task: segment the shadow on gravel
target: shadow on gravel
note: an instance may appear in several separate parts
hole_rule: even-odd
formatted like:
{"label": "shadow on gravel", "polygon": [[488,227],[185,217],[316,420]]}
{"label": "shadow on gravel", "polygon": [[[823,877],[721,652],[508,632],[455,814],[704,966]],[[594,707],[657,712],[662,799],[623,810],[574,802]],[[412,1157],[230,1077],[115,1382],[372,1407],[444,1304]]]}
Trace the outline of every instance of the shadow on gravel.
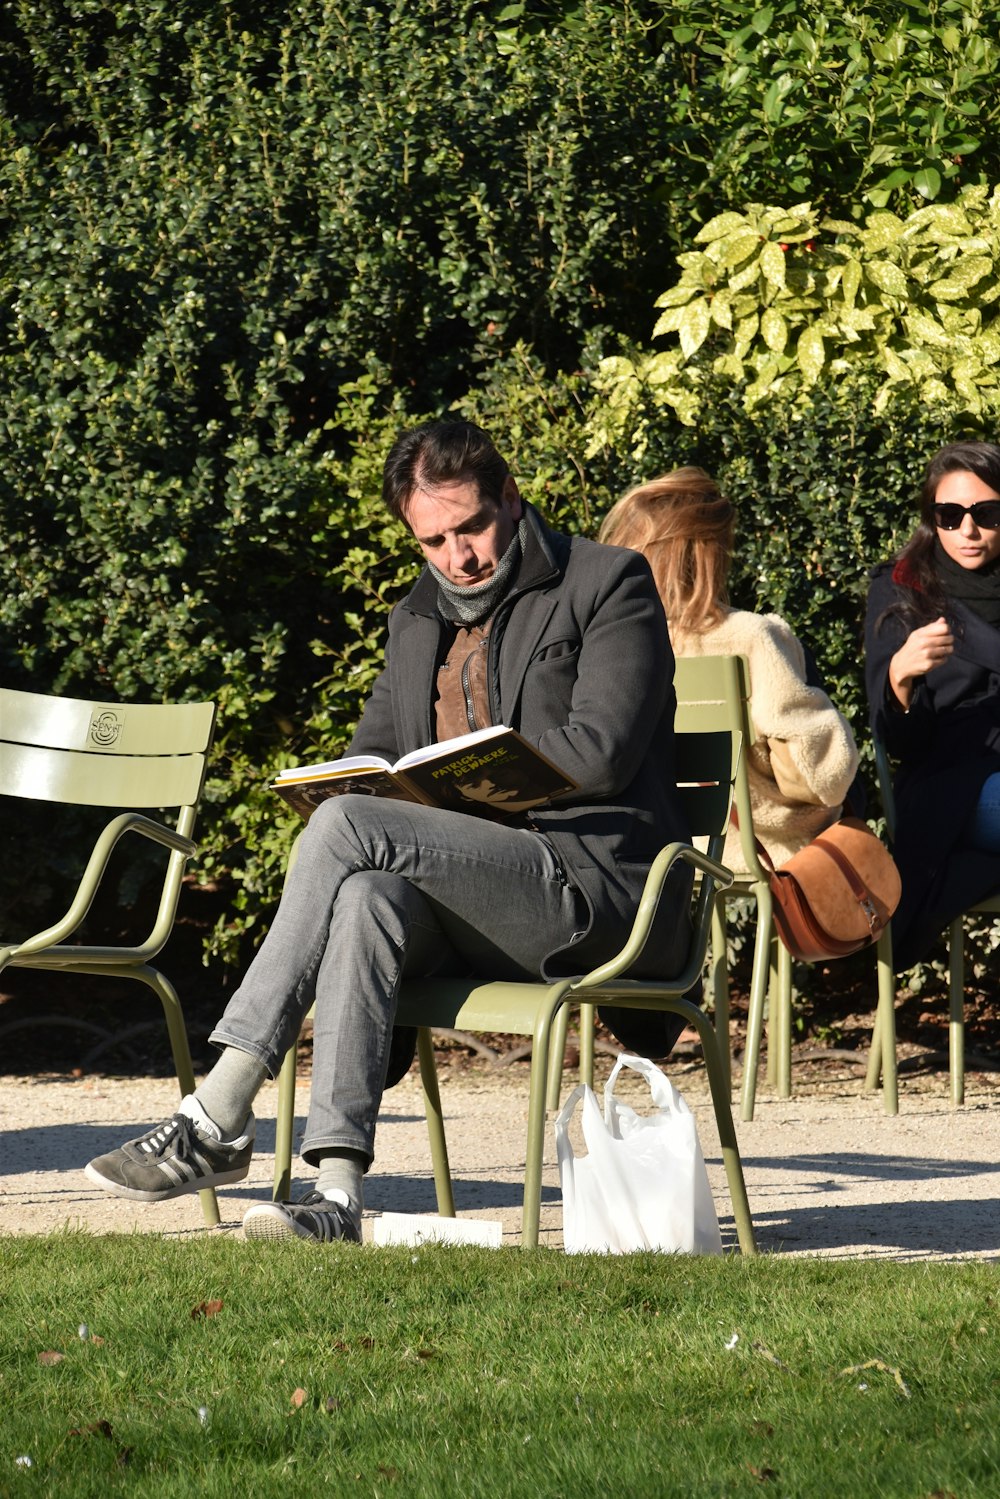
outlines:
{"label": "shadow on gravel", "polygon": [[[136,1137],[160,1121],[155,1118],[139,1118],[134,1121],[117,1124],[95,1124],[84,1121],[42,1125],[32,1124],[28,1118],[20,1128],[5,1130],[0,1145],[0,1169],[5,1177],[42,1169],[63,1169],[74,1166],[113,1149],[125,1141]],[[264,1118],[257,1121],[256,1146],[258,1151],[274,1154],[276,1121]],[[383,1142],[391,1141],[391,1127],[395,1124],[411,1125],[423,1123],[423,1115],[397,1115],[379,1121],[379,1128]],[[305,1127],[305,1118],[296,1117],[293,1139],[296,1151]],[[81,1097],[80,1112],[85,1112],[88,1103]],[[54,1079],[63,1085],[65,1079]]]}
{"label": "shadow on gravel", "polygon": [[[4,1130],[1,1149],[0,1168],[5,1177],[47,1170],[65,1170],[83,1166],[88,1161],[143,1133],[158,1120],[145,1118],[131,1123],[101,1124],[66,1122],[36,1127],[27,1122],[22,1128]],[[275,1138],[274,1120],[261,1120],[258,1125],[257,1144],[261,1151],[273,1153]]]}
{"label": "shadow on gravel", "polygon": [[807,1207],[770,1213],[757,1208],[753,1213],[759,1247],[763,1252],[845,1250],[845,1257],[857,1259],[859,1246],[871,1245],[872,1254],[899,1261],[950,1258],[971,1254],[990,1260],[1000,1260],[1000,1225],[994,1202],[951,1199],[932,1202],[824,1205],[811,1201]]}
{"label": "shadow on gravel", "polygon": [[818,1177],[829,1171],[830,1179],[827,1184],[811,1182],[810,1191],[825,1184],[830,1191],[842,1190],[836,1178],[845,1177],[854,1180],[896,1182],[934,1180],[951,1177],[963,1177],[994,1173],[998,1170],[996,1160],[956,1160],[842,1152],[813,1154],[809,1153],[756,1157],[745,1152],[742,1156],[744,1170],[793,1172]]}
{"label": "shadow on gravel", "polygon": [[[1000,1216],[994,1199],[927,1197],[927,1184],[997,1175],[997,1161],[842,1152],[743,1157],[744,1170],[751,1176],[751,1208],[760,1246],[764,1251],[829,1251],[841,1247],[855,1256],[859,1245],[871,1244],[873,1253],[890,1253],[894,1259],[944,1258],[995,1251],[989,1258],[1000,1258]],[[768,1198],[780,1197],[785,1205],[775,1211],[768,1208]],[[801,1183],[788,1183],[787,1173],[796,1173]],[[860,1188],[870,1200],[856,1200]]]}

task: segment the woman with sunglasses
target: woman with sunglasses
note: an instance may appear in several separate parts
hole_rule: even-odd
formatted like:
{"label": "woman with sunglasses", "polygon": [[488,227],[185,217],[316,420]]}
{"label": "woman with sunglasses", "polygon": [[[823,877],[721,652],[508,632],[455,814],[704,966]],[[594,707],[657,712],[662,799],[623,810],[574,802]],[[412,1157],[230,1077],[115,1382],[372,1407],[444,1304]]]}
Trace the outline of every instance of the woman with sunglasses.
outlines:
{"label": "woman with sunglasses", "polygon": [[897,763],[895,856],[902,878],[902,900],[893,920],[895,966],[903,972],[920,960],[953,918],[1000,886],[1000,446],[966,441],[944,447],[929,463],[922,488],[920,525],[892,563],[881,564],[872,574],[866,622],[866,675],[873,731]]}

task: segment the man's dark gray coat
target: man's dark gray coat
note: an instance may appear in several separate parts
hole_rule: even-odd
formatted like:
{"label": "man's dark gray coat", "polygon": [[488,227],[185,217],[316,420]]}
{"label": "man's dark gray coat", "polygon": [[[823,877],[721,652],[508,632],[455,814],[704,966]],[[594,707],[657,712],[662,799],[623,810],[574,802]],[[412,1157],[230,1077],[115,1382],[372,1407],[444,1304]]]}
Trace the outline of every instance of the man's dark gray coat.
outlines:
{"label": "man's dark gray coat", "polygon": [[[673,748],[673,660],[662,607],[646,561],[639,554],[552,532],[526,504],[527,538],[518,574],[496,614],[488,643],[492,720],[515,728],[578,783],[578,793],[516,821],[548,836],[568,878],[585,896],[591,919],[572,945],[548,955],[546,973],[584,972],[617,952],[631,927],[649,865],[663,845],[689,835],[675,787]],[[427,569],[391,616],[385,664],[357,728],[350,753],[378,754],[390,760],[433,742],[435,677],[447,645],[449,628],[437,610],[437,585]],[[690,870],[678,868],[667,885],[648,957],[635,970],[668,974],[678,971],[688,950]]]}

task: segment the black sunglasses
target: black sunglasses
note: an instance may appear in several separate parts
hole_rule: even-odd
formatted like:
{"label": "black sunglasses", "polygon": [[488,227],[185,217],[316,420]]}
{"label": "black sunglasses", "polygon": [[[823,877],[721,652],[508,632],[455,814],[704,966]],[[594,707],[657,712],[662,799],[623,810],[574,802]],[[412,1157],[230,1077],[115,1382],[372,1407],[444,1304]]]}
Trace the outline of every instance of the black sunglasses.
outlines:
{"label": "black sunglasses", "polygon": [[987,530],[1000,530],[1000,500],[985,500],[966,507],[953,503],[933,504],[933,510],[937,527],[946,531],[953,531],[959,529],[966,514],[971,515],[974,523],[977,527]]}

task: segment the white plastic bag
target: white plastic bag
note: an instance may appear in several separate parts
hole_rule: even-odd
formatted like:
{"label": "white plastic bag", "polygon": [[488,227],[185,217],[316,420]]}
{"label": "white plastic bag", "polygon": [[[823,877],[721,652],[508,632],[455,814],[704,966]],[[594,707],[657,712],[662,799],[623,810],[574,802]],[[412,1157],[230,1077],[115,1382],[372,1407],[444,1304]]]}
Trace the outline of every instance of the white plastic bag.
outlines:
{"label": "white plastic bag", "polygon": [[[565,1252],[623,1252],[647,1249],[692,1253],[722,1253],[721,1236],[695,1122],[689,1107],[662,1071],[650,1062],[637,1056],[621,1055],[606,1085],[604,1118],[593,1090],[582,1085],[573,1092],[554,1124],[563,1203]],[[616,1096],[613,1088],[623,1066],[638,1072],[648,1080],[656,1112],[641,1116]],[[581,1099],[583,1136],[588,1154],[576,1157],[569,1135],[570,1122]]]}

